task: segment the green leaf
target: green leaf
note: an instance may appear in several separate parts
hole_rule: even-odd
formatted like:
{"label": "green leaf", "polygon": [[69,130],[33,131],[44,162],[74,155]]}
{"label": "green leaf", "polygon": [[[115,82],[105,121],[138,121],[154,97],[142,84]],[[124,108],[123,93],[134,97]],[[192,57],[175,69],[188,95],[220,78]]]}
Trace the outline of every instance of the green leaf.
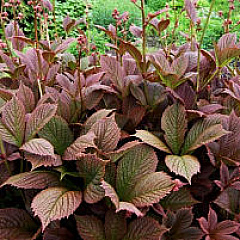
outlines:
{"label": "green leaf", "polygon": [[133,188],[138,181],[146,174],[150,173],[155,172],[157,166],[158,160],[156,155],[153,149],[150,147],[146,145],[137,145],[137,146],[133,148],[125,154],[119,162],[119,164],[117,170],[117,192],[119,196],[120,199],[123,200],[133,191]]}
{"label": "green leaf", "polygon": [[95,216],[91,216],[85,215],[87,216],[79,216],[75,215],[75,217],[77,225],[77,229],[79,234],[83,240],[106,240],[104,230],[104,225],[102,221],[96,217]]}
{"label": "green leaf", "polygon": [[167,153],[171,153],[171,152],[165,144],[157,137],[151,133],[145,130],[136,130],[136,134],[132,136],[136,136],[136,137],[141,139],[144,142],[150,145],[151,146],[156,148]]}
{"label": "green leaf", "polygon": [[191,179],[193,175],[198,173],[199,171],[200,173],[200,164],[197,158],[193,156],[189,155],[178,156],[176,155],[167,155],[165,159],[165,162],[169,169],[173,172],[180,175],[185,177],[191,185]]}
{"label": "green leaf", "polygon": [[8,143],[12,144],[16,146],[20,145],[19,144],[17,140],[12,134],[8,128],[0,121],[0,138],[4,141]]}
{"label": "green leaf", "polygon": [[167,229],[160,226],[158,222],[155,220],[149,217],[142,217],[144,218],[139,218],[133,221],[129,224],[128,231],[126,235],[123,240],[159,240],[164,232],[166,232]]}
{"label": "green leaf", "polygon": [[76,163],[80,176],[84,178],[85,182],[84,200],[88,203],[92,204],[97,202],[101,200],[104,196],[104,190],[101,186],[101,180],[103,179],[105,172],[105,165],[106,165],[108,161],[106,161],[99,159],[96,155],[92,154],[83,154],[85,155],[80,155],[77,159]]}
{"label": "green leaf", "polygon": [[208,118],[202,119],[195,123],[188,133],[186,139],[185,138],[185,143],[182,149],[181,154],[182,155],[189,153],[205,144],[212,142],[218,139],[222,136],[226,134],[230,133],[222,128],[222,124],[218,118],[212,118]]}
{"label": "green leaf", "polygon": [[7,130],[3,131],[3,140],[9,141],[11,138],[7,137],[6,134],[8,135],[11,134],[14,138],[15,145],[19,147],[22,145],[24,137],[25,125],[25,109],[22,103],[15,97],[13,97],[5,106],[2,112],[2,125],[1,129],[4,129],[4,125]]}
{"label": "green leaf", "polygon": [[68,126],[67,122],[62,118],[58,116],[55,116],[49,121],[39,133],[39,136],[49,141],[54,147],[56,151],[59,155],[62,155],[66,149],[73,141],[74,140],[73,135],[71,131]]}
{"label": "green leaf", "polygon": [[184,106],[178,103],[175,103],[164,111],[161,121],[161,126],[165,133],[165,138],[167,143],[170,147],[173,153],[178,155],[181,148],[181,147],[184,142],[184,138],[187,126],[186,116]]}
{"label": "green leaf", "polygon": [[55,220],[59,220],[72,214],[78,207],[82,201],[82,195],[80,191],[71,191],[65,188],[61,187],[52,187],[42,191],[35,196],[32,202],[31,207],[33,211],[40,219],[42,223],[43,230],[43,232],[50,222]]}
{"label": "green leaf", "polygon": [[43,104],[39,106],[32,112],[32,113],[28,121],[27,122],[25,134],[25,138],[27,142],[28,141],[32,139],[50,120],[55,114],[57,110],[57,106],[53,104]]}
{"label": "green leaf", "polygon": [[174,191],[170,194],[168,195],[160,201],[161,206],[165,209],[173,210],[174,211],[178,210],[182,208],[192,207],[195,204],[199,202],[193,198],[189,190],[185,188],[181,188],[177,191]]}
{"label": "green leaf", "polygon": [[154,172],[156,173],[151,173],[146,175],[140,179],[138,181],[129,194],[124,196],[124,201],[130,202],[134,204],[135,206],[139,207],[143,207],[150,206],[155,203],[159,202],[163,197],[170,193],[173,188],[174,184],[170,176],[163,172]]}

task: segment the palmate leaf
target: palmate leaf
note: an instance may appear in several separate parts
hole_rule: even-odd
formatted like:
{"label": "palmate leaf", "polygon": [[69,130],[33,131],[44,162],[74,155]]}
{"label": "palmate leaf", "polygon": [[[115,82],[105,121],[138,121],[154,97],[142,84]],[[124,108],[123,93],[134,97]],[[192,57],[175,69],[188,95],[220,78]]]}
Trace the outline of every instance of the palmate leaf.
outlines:
{"label": "palmate leaf", "polygon": [[11,143],[19,147],[22,145],[23,140],[24,136],[25,124],[25,109],[22,103],[15,97],[13,97],[5,106],[2,112],[2,122],[0,128],[0,132],[4,141]]}
{"label": "palmate leaf", "polygon": [[101,149],[104,152],[110,152],[116,148],[119,140],[120,140],[120,130],[115,120],[115,116],[114,114],[110,117],[106,117],[99,120],[94,124],[90,130],[93,131],[96,136],[96,141],[95,139],[96,144],[100,150]]}
{"label": "palmate leaf", "polygon": [[39,136],[49,141],[54,147],[56,151],[59,155],[62,155],[66,149],[73,141],[74,140],[73,135],[71,131],[68,126],[67,122],[64,119],[59,116],[55,116],[47,123],[39,133]]}
{"label": "palmate leaf", "polygon": [[202,119],[195,123],[188,133],[183,147],[181,152],[181,156],[182,155],[189,153],[203,145],[214,141],[218,139],[222,136],[228,134],[229,132],[223,129],[221,122],[218,118],[213,118],[207,117],[209,118]]}
{"label": "palmate leaf", "polygon": [[7,185],[9,185],[14,186],[18,188],[29,189],[43,189],[49,186],[53,186],[59,184],[59,177],[56,173],[48,171],[35,171],[31,172],[27,172],[18,174],[11,177],[1,185],[1,187]]}
{"label": "palmate leaf", "polygon": [[187,125],[185,110],[183,106],[184,105],[178,104],[180,103],[175,103],[164,111],[161,121],[161,126],[165,133],[165,138],[167,143],[170,147],[173,153],[175,154],[179,154],[180,149],[183,143]]}
{"label": "palmate leaf", "polygon": [[174,184],[172,181],[170,176],[163,172],[154,172],[156,173],[151,173],[144,176],[140,179],[132,189],[132,192],[127,195],[125,195],[123,200],[129,202],[133,203],[135,206],[140,207],[144,207],[149,206],[160,201],[165,196],[170,193],[174,186]]}
{"label": "palmate leaf", "polygon": [[79,216],[75,215],[75,217],[77,224],[77,229],[79,234],[83,240],[106,240],[104,230],[104,225],[102,221],[95,216],[91,216],[85,215],[87,216]]}
{"label": "palmate leaf", "polygon": [[156,155],[154,151],[151,147],[144,145],[137,145],[137,146],[133,148],[125,154],[119,162],[119,164],[117,170],[117,192],[119,196],[120,199],[123,200],[133,191],[133,188],[138,181],[146,174],[150,173],[155,172],[157,166],[158,160]]}
{"label": "palmate leaf", "polygon": [[171,152],[165,144],[164,142],[163,142],[157,137],[151,133],[145,130],[136,130],[136,134],[134,136],[141,139],[144,142],[150,145],[151,146],[156,148],[167,153],[171,153]]}
{"label": "palmate leaf", "polygon": [[32,202],[31,207],[34,213],[38,216],[42,223],[43,231],[47,227],[50,222],[56,220],[61,219],[70,215],[76,210],[82,201],[82,193],[79,191],[72,191],[62,187],[51,187],[47,189],[42,191],[35,196]]}
{"label": "palmate leaf", "polygon": [[80,176],[84,178],[85,182],[84,199],[87,203],[95,203],[101,200],[104,196],[104,190],[101,186],[101,180],[103,179],[105,172],[105,165],[109,162],[99,159],[96,155],[92,154],[83,154],[85,155],[80,155],[77,159],[76,163]]}
{"label": "palmate leaf", "polygon": [[16,240],[32,240],[32,238],[34,234],[37,230],[37,226],[33,221],[30,216],[25,210],[12,208],[7,208],[5,209],[0,209],[0,239],[5,240],[3,239]]}
{"label": "palmate leaf", "polygon": [[148,217],[144,217],[135,220],[130,223],[128,227],[128,231],[126,235],[123,239],[124,240],[159,240],[163,233],[167,231],[167,229],[163,227],[161,227],[157,221],[152,218]]}
{"label": "palmate leaf", "polygon": [[32,139],[50,120],[55,114],[57,110],[57,106],[53,104],[43,104],[39,106],[32,112],[32,113],[28,121],[27,120],[25,135],[25,140],[28,141]]}
{"label": "palmate leaf", "polygon": [[200,164],[197,158],[191,155],[185,155],[181,156],[173,155],[167,155],[165,159],[165,162],[169,169],[173,172],[180,175],[185,177],[191,185],[191,179],[193,175],[198,173],[199,171],[200,173]]}

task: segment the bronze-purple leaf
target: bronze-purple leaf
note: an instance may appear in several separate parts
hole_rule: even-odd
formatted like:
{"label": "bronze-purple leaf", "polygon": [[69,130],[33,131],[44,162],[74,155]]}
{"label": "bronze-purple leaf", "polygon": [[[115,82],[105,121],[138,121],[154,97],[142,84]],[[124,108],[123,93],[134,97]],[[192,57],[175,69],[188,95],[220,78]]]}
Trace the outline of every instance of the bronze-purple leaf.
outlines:
{"label": "bronze-purple leaf", "polygon": [[62,187],[51,187],[47,189],[42,191],[35,196],[32,202],[31,207],[35,215],[39,217],[42,223],[43,232],[50,222],[56,220],[61,219],[70,215],[77,209],[82,201],[82,195],[80,191],[72,191]]}
{"label": "bronze-purple leaf", "polygon": [[25,210],[13,208],[7,208],[3,209],[0,209],[0,220],[1,218],[0,225],[0,239],[22,240],[32,240],[32,238],[34,234],[37,230],[37,226],[34,222],[30,216]]}

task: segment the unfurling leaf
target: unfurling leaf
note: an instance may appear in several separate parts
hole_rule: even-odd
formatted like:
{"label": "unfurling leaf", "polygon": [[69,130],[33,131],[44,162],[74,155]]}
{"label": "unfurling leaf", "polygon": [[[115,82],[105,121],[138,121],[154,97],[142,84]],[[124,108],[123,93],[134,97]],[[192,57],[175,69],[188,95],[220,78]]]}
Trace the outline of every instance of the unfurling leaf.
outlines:
{"label": "unfurling leaf", "polygon": [[173,153],[178,155],[181,148],[181,147],[184,142],[184,138],[187,125],[185,110],[183,106],[184,105],[178,104],[180,103],[175,103],[164,111],[161,122],[162,128],[165,132],[165,138],[167,143],[170,147]]}
{"label": "unfurling leaf", "polygon": [[79,234],[83,240],[106,240],[104,230],[104,225],[102,221],[96,217],[94,216],[87,216],[89,215],[83,216],[79,216],[75,215],[75,217],[77,224],[77,229]]}
{"label": "unfurling leaf", "polygon": [[44,127],[39,133],[39,136],[47,140],[53,145],[55,149],[58,154],[62,155],[66,149],[73,141],[74,140],[73,135],[71,131],[68,126],[67,122],[62,118],[58,116],[56,116],[51,119]]}
{"label": "unfurling leaf", "polygon": [[200,173],[200,164],[197,158],[191,155],[185,155],[181,156],[173,155],[167,155],[165,159],[165,162],[169,169],[173,172],[180,175],[185,177],[191,185],[191,179],[193,175],[198,173],[199,171]]}
{"label": "unfurling leaf", "polygon": [[164,142],[163,142],[157,137],[151,133],[145,130],[136,130],[136,134],[134,136],[141,139],[144,142],[150,145],[151,146],[156,148],[167,153],[171,153],[171,152],[165,144]]}
{"label": "unfurling leaf", "polygon": [[103,179],[105,172],[105,165],[106,165],[108,161],[106,161],[99,159],[96,155],[92,154],[83,154],[85,155],[80,155],[77,159],[76,163],[80,176],[84,178],[85,182],[84,200],[88,203],[95,203],[101,200],[104,196],[104,190],[101,186],[101,180]]}
{"label": "unfurling leaf", "polygon": [[82,201],[82,195],[80,191],[71,191],[65,188],[61,187],[52,187],[42,191],[35,196],[32,202],[31,207],[33,211],[40,219],[42,223],[43,229],[43,230],[47,227],[50,222],[56,220],[61,219],[70,215],[76,210]]}
{"label": "unfurling leaf", "polygon": [[3,239],[16,240],[32,240],[32,238],[34,234],[37,230],[37,226],[33,221],[30,216],[25,210],[13,208],[6,208],[4,209],[0,209],[0,239],[5,240]]}
{"label": "unfurling leaf", "polygon": [[27,172],[18,174],[11,177],[5,182],[1,185],[1,187],[7,185],[9,185],[14,186],[18,188],[29,189],[43,189],[49,186],[53,186],[57,184],[59,184],[59,177],[56,173],[52,172],[44,171],[36,171],[34,172]]}
{"label": "unfurling leaf", "polygon": [[194,5],[194,1],[192,0],[185,0],[185,8],[188,16],[191,20],[193,24],[195,24],[197,19],[197,15],[196,8]]}
{"label": "unfurling leaf", "polygon": [[28,121],[27,120],[25,135],[26,141],[28,141],[32,139],[50,120],[55,114],[57,110],[57,106],[53,104],[43,104],[39,106],[32,112],[32,113]]}

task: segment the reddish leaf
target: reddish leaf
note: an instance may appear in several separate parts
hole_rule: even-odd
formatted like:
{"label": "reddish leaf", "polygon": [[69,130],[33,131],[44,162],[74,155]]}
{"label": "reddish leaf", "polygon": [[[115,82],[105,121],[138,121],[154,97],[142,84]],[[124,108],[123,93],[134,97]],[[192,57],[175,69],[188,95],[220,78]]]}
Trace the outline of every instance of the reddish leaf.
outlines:
{"label": "reddish leaf", "polygon": [[28,141],[32,139],[50,120],[55,114],[57,109],[57,106],[52,104],[43,104],[39,106],[32,112],[32,113],[28,121],[27,122],[25,134],[25,138],[27,142]]}
{"label": "reddish leaf", "polygon": [[136,37],[140,38],[142,35],[142,29],[140,27],[133,25],[131,25],[129,29],[130,32]]}
{"label": "reddish leaf", "polygon": [[43,227],[43,231],[48,225],[51,221],[61,219],[70,215],[76,210],[82,201],[82,195],[80,191],[71,191],[65,188],[61,187],[52,187],[42,191],[35,196],[32,202],[31,207],[36,215],[40,218]]}
{"label": "reddish leaf", "polygon": [[100,150],[101,149],[104,152],[109,152],[113,150],[117,147],[118,142],[120,139],[120,130],[115,120],[115,116],[114,114],[110,117],[106,117],[99,120],[94,124],[93,124],[91,129],[94,133],[96,136],[96,144]]}
{"label": "reddish leaf", "polygon": [[74,239],[74,237],[70,231],[65,228],[48,228],[44,231],[43,240],[65,240]]}
{"label": "reddish leaf", "polygon": [[35,98],[33,93],[31,89],[23,84],[24,83],[21,83],[17,93],[16,95],[19,100],[21,101],[25,108],[27,113],[31,113],[35,106]]}
{"label": "reddish leaf", "polygon": [[185,8],[188,16],[191,20],[193,24],[195,24],[197,19],[197,15],[196,8],[194,5],[194,2],[191,0],[185,0]]}
{"label": "reddish leaf", "polygon": [[30,216],[25,210],[11,208],[8,208],[4,209],[0,209],[0,220],[1,218],[0,225],[0,237],[1,239],[22,240],[32,240],[32,238],[37,229],[36,225],[33,221]]}
{"label": "reddish leaf", "polygon": [[77,223],[77,229],[80,235],[83,240],[106,240],[104,230],[104,226],[102,221],[96,217],[94,216],[76,216],[75,214],[75,218]]}
{"label": "reddish leaf", "polygon": [[59,184],[59,176],[53,172],[41,171],[36,171],[34,172],[27,172],[18,174],[11,177],[5,182],[1,185],[1,187],[7,185],[9,185],[14,186],[18,188],[29,189],[43,189],[49,186],[53,186]]}
{"label": "reddish leaf", "polygon": [[78,154],[82,153],[80,152],[85,152],[85,149],[88,148],[97,148],[97,147],[94,142],[96,135],[91,131],[90,131],[85,135],[83,135],[76,139],[75,142],[70,145],[66,150],[63,157],[64,160],[75,160]]}
{"label": "reddish leaf", "polygon": [[165,30],[166,30],[170,23],[170,20],[168,19],[164,20],[162,20],[158,22],[157,26],[157,30],[160,32],[164,31]]}
{"label": "reddish leaf", "polygon": [[126,235],[123,239],[124,240],[159,240],[163,233],[166,232],[167,229],[160,226],[158,222],[155,220],[149,217],[142,217],[144,218],[140,218],[133,221],[129,224],[128,231]]}
{"label": "reddish leaf", "polygon": [[202,239],[203,234],[201,230],[200,229],[195,227],[191,227],[191,222],[192,224],[193,217],[191,209],[179,209],[176,214],[169,212],[167,214],[167,218],[164,218],[163,222],[166,228],[170,229],[169,230],[166,234],[165,232],[163,239],[165,240],[170,239],[176,240],[181,239],[198,240]]}

